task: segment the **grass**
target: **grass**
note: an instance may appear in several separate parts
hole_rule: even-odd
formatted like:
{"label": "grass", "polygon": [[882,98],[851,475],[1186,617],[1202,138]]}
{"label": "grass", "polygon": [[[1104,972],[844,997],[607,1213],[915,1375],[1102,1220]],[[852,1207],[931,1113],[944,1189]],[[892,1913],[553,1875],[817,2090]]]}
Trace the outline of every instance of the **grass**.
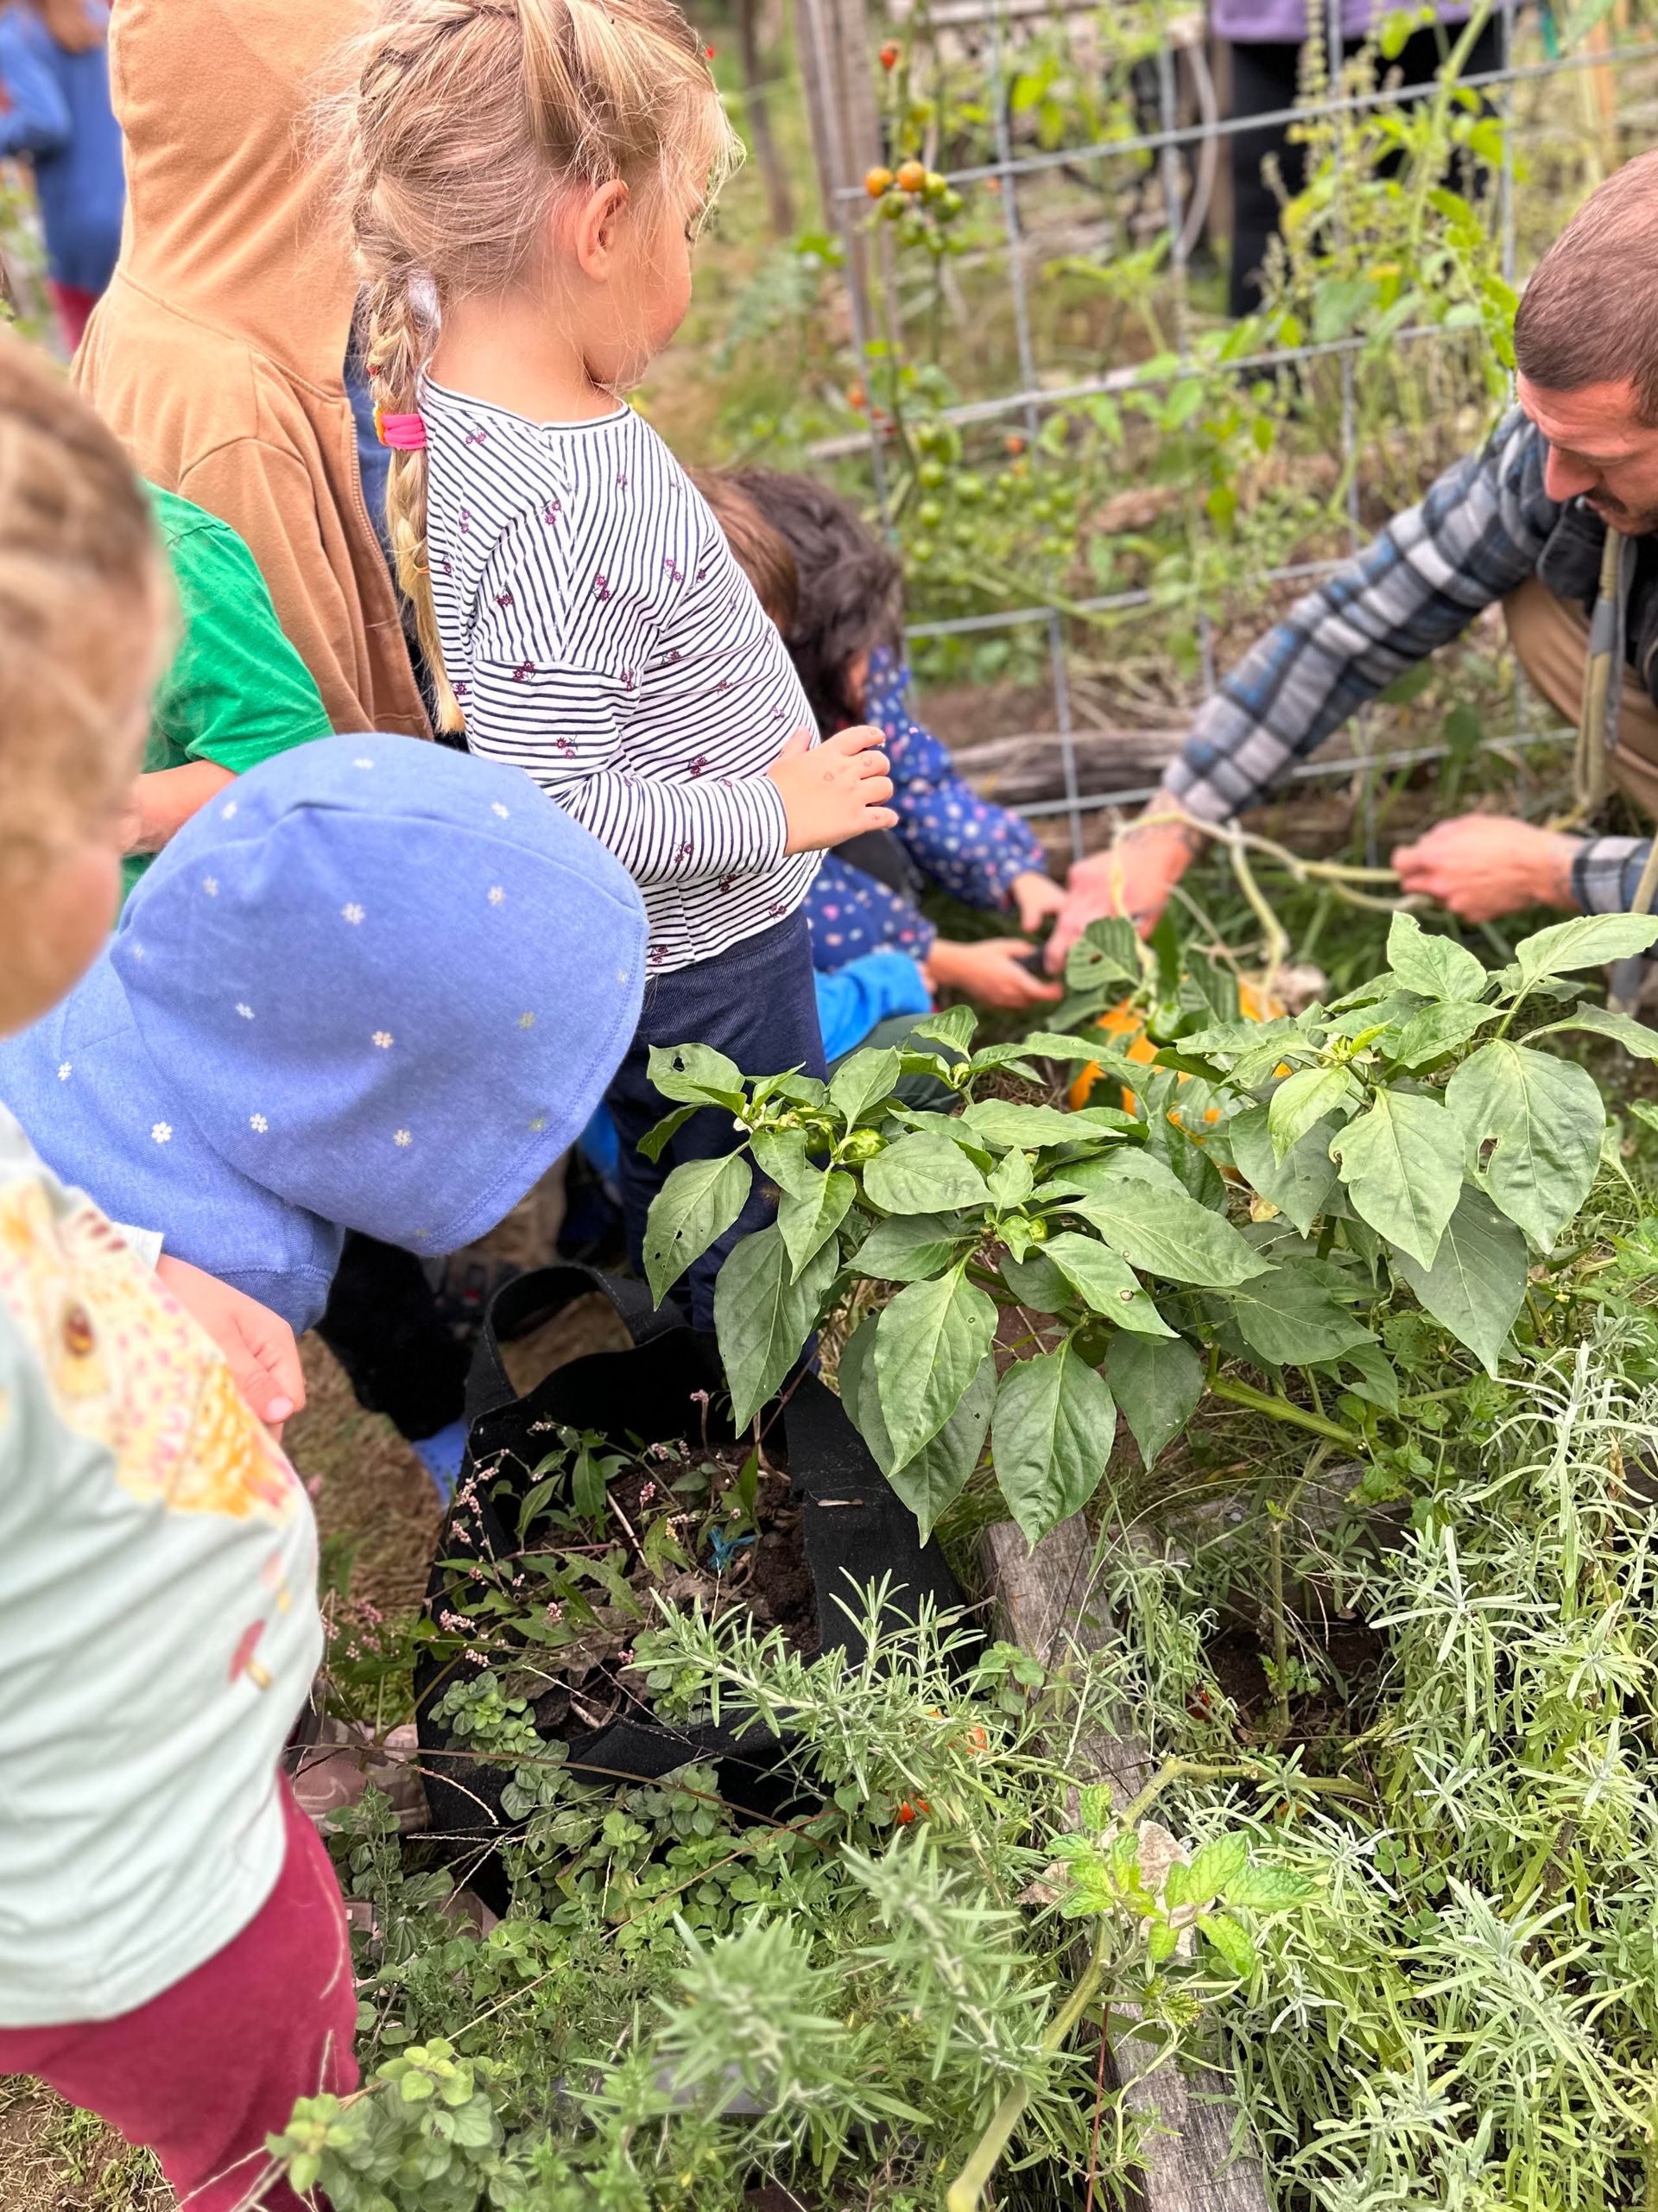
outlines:
{"label": "grass", "polygon": [[171,2212],[176,2201],[147,2153],[134,2151],[90,2114],[77,2111],[28,2079],[0,2077],[0,2200],[9,2212]]}

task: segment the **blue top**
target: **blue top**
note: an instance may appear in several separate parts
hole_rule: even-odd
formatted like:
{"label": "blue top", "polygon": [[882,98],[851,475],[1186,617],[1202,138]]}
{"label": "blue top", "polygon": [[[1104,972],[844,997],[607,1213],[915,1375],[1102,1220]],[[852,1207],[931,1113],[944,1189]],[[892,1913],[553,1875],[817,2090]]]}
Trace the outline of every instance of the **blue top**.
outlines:
{"label": "blue top", "polygon": [[354,333],[344,366],[344,381],[352,412],[363,494],[370,517],[396,581],[396,570],[389,542],[386,508],[391,452],[381,443],[375,418],[375,405],[366,368]]}
{"label": "blue top", "polygon": [[[1012,883],[1023,871],[1047,871],[1045,850],[1028,823],[1009,808],[981,796],[959,776],[948,747],[916,721],[908,710],[908,669],[884,647],[871,652],[864,705],[864,719],[883,731],[895,794],[890,803],[899,817],[895,833],[921,872],[965,903],[988,910],[1005,907]],[[926,956],[938,932],[917,905],[830,852],[803,903],[810,928],[813,967],[831,972],[871,953],[897,951],[919,960]]]}
{"label": "blue top", "polygon": [[864,954],[829,973],[820,969],[814,973],[814,988],[826,1061],[832,1062],[859,1046],[880,1024],[899,1014],[920,1017],[932,1011],[931,993],[916,959],[895,951],[882,950]]}
{"label": "blue top", "polygon": [[60,1179],[80,1186],[116,1220],[162,1233],[168,1250],[258,1297],[301,1330],[319,1318],[347,1227],[425,1254],[453,1251],[495,1225],[578,1136],[633,1036],[641,1007],[647,935],[641,897],[618,863],[519,771],[407,738],[378,734],[322,738],[255,766],[184,826],[133,892],[111,944],[71,996],[30,1030],[0,1043],[0,1094]]}
{"label": "blue top", "polygon": [[[0,81],[8,104],[0,114],[0,158],[27,158],[34,169],[51,277],[97,295],[106,288],[119,250],[124,198],[121,134],[111,108],[106,48],[102,41],[85,52],[69,53],[57,44],[31,11],[16,3],[0,11]],[[89,11],[105,16],[108,11],[89,0]]]}

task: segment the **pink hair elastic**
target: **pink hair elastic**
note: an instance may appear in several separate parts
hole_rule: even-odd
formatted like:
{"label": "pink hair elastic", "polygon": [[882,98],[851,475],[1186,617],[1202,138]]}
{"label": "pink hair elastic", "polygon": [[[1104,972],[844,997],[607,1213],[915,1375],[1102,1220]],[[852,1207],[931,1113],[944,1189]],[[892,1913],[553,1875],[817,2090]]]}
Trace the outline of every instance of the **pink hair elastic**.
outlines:
{"label": "pink hair elastic", "polygon": [[377,405],[373,415],[377,438],[383,446],[396,451],[412,452],[424,450],[427,444],[427,429],[423,416],[418,413],[386,414]]}

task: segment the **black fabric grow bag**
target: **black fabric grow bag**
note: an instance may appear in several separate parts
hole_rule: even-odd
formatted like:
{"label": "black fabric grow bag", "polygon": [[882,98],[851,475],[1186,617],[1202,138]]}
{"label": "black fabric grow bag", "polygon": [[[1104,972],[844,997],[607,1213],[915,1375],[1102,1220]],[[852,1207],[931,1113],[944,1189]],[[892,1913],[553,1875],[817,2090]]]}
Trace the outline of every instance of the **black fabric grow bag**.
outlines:
{"label": "black fabric grow bag", "polygon": [[[433,1619],[456,1602],[454,1562],[509,1557],[516,1550],[516,1505],[560,1426],[595,1430],[620,1442],[735,1441],[719,1410],[724,1383],[712,1338],[693,1329],[672,1305],[654,1312],[644,1286],[568,1264],[535,1271],[505,1285],[492,1302],[479,1336],[468,1387],[469,1445],[457,1499],[442,1530],[426,1603]],[[834,1395],[815,1375],[799,1379],[768,1444],[789,1473],[823,1651],[838,1648],[861,1657],[863,1641],[843,1604],[865,1586],[889,1577],[889,1616],[913,1619],[924,1598],[941,1607],[959,1606],[962,1596],[935,1541],[920,1545],[915,1519],[891,1490]],[[650,1781],[693,1760],[717,1765],[721,1795],[740,1810],[774,1818],[795,1794],[779,1738],[764,1727],[665,1721],[642,1703],[628,1714],[567,1740],[569,1768],[597,1782]],[[433,1835],[469,1867],[471,1886],[498,1911],[505,1905],[505,1874],[492,1854],[478,1862],[480,1848],[515,1831],[500,1803],[507,1773],[454,1746],[432,1709],[454,1676],[454,1664],[427,1653],[415,1667],[417,1718]],[[540,1328],[577,1298],[597,1290],[610,1301],[633,1340],[628,1348],[587,1353],[554,1368],[521,1397],[508,1379],[501,1347]],[[471,1484],[473,1470],[495,1464],[500,1471]]]}

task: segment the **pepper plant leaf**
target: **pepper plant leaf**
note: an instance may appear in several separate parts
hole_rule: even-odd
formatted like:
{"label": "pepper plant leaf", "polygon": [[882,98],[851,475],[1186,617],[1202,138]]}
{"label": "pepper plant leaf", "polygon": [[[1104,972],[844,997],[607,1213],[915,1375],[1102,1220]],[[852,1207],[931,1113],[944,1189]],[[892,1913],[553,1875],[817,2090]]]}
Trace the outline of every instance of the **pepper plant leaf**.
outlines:
{"label": "pepper plant leaf", "polygon": [[1402,1024],[1388,1048],[1389,1057],[1397,1065],[1408,1069],[1424,1066],[1466,1043],[1485,1023],[1497,1017],[1501,1008],[1461,1000],[1447,1000],[1426,1006]]}
{"label": "pepper plant leaf", "polygon": [[756,1163],[763,1176],[783,1192],[801,1197],[811,1194],[824,1170],[813,1166],[806,1157],[806,1133],[801,1130],[756,1129],[750,1139],[750,1149]]}
{"label": "pepper plant leaf", "polygon": [[[1102,1124],[1085,1120],[1061,1109],[1041,1104],[988,1099],[970,1105],[959,1118],[982,1144],[996,1149],[1034,1148],[1077,1143],[1102,1132]],[[1125,1128],[1132,1125],[1130,1117],[1119,1114],[1110,1126]]]}
{"label": "pepper plant leaf", "polygon": [[1098,1043],[1054,1031],[1035,1031],[1027,1036],[1020,1048],[1022,1053],[1038,1058],[1071,1063],[1099,1062],[1107,1049],[1103,1039]]}
{"label": "pepper plant leaf", "polygon": [[1081,1506],[1099,1484],[1113,1444],[1115,1405],[1105,1382],[1069,1344],[1016,1364],[1001,1378],[991,1425],[992,1458],[1002,1493],[1030,1545]]}
{"label": "pepper plant leaf", "polygon": [[1104,1243],[1074,1232],[1065,1232],[1049,1239],[1041,1254],[1059,1271],[1088,1307],[1124,1329],[1150,1335],[1173,1337],[1176,1333],[1168,1324],[1128,1264]]}
{"label": "pepper plant leaf", "polygon": [[733,1423],[740,1432],[782,1382],[801,1354],[838,1270],[838,1251],[832,1241],[818,1252],[796,1279],[779,1226],[773,1224],[737,1243],[718,1273],[715,1287],[715,1323],[719,1348],[731,1395]]}
{"label": "pepper plant leaf", "polygon": [[702,1107],[697,1105],[687,1104],[678,1106],[660,1120],[639,1141],[638,1150],[652,1163],[657,1162],[671,1139]]}
{"label": "pepper plant leaf", "polygon": [[999,1273],[1018,1302],[1041,1313],[1054,1313],[1066,1302],[1071,1294],[1066,1278],[1046,1255],[1047,1246],[1020,1258],[1003,1256]]}
{"label": "pepper plant leaf", "polygon": [[1353,1079],[1344,1068],[1313,1067],[1294,1072],[1277,1086],[1269,1103],[1267,1125],[1275,1154],[1280,1163],[1308,1129],[1338,1110],[1353,1089]]}
{"label": "pepper plant leaf", "polygon": [[738,1152],[712,1159],[685,1162],[672,1171],[650,1206],[643,1244],[644,1264],[654,1302],[658,1305],[672,1285],[736,1220],[750,1194],[753,1175],[747,1159]]}
{"label": "pepper plant leaf", "polygon": [[832,1239],[857,1195],[855,1178],[840,1169],[819,1174],[816,1185],[809,1193],[786,1192],[779,1208],[778,1225],[796,1280],[817,1252]]}
{"label": "pepper plant leaf", "polygon": [[974,1050],[969,1060],[969,1073],[974,1076],[998,1068],[1009,1068],[1025,1080],[1034,1082],[1040,1081],[1039,1074],[1026,1063],[1027,1046],[1022,1043],[1005,1043],[979,1048]]}
{"label": "pepper plant leaf", "polygon": [[917,1516],[921,1541],[925,1544],[944,1509],[963,1488],[979,1461],[990,1427],[997,1390],[997,1374],[994,1357],[985,1357],[953,1413],[936,1436],[914,1458],[888,1471],[889,1482],[901,1500]]}
{"label": "pepper plant leaf", "polygon": [[1598,1169],[1606,1113],[1598,1087],[1585,1067],[1505,1040],[1487,1044],[1454,1071],[1446,1087],[1446,1107],[1460,1128],[1491,1198],[1540,1250],[1547,1251],[1586,1198]]}
{"label": "pepper plant leaf", "polygon": [[1389,928],[1387,952],[1389,968],[1401,986],[1435,1002],[1477,998],[1487,986],[1487,971],[1477,954],[1446,935],[1426,933],[1413,913],[1395,913]]}
{"label": "pepper plant leaf", "polygon": [[1142,979],[1142,954],[1137,934],[1132,922],[1122,917],[1103,917],[1090,922],[1067,954],[1064,979],[1068,991],[1087,991],[1120,981],[1137,987]]}
{"label": "pepper plant leaf", "polygon": [[1204,1386],[1204,1366],[1200,1356],[1184,1338],[1155,1339],[1143,1335],[1122,1334],[1112,1339],[1104,1364],[1104,1375],[1149,1471],[1166,1445],[1183,1429],[1200,1399]]}
{"label": "pepper plant leaf", "polygon": [[696,1105],[718,1104],[735,1112],[745,1103],[744,1079],[735,1062],[708,1046],[693,1043],[668,1048],[654,1047],[649,1053],[648,1068],[649,1082],[663,1097],[674,1101]]}
{"label": "pepper plant leaf", "polygon": [[978,1027],[978,1017],[971,1006],[959,1005],[922,1018],[914,1024],[910,1035],[939,1043],[954,1051],[966,1053]]}
{"label": "pepper plant leaf", "polygon": [[848,1414],[900,1499],[917,1517],[921,1541],[925,1543],[940,1513],[962,1488],[978,1461],[988,1430],[997,1385],[995,1358],[986,1356],[949,1421],[920,1453],[903,1463],[895,1461],[874,1377],[873,1353],[877,1316],[862,1321],[843,1350],[838,1376],[842,1398]]}
{"label": "pepper plant leaf", "polygon": [[912,1214],[877,1220],[857,1251],[854,1264],[858,1273],[879,1280],[908,1283],[939,1275],[962,1258],[968,1239],[941,1214]]}
{"label": "pepper plant leaf", "polygon": [[843,1061],[830,1081],[828,1095],[830,1105],[841,1113],[849,1130],[870,1108],[890,1095],[902,1074],[902,1055],[895,1049],[857,1050]]}
{"label": "pepper plant leaf", "polygon": [[1235,1166],[1262,1198],[1278,1208],[1304,1238],[1308,1236],[1338,1184],[1338,1169],[1330,1157],[1329,1146],[1339,1125],[1332,1115],[1308,1128],[1280,1161],[1268,1135],[1268,1106],[1254,1106],[1231,1118],[1224,1127]]}
{"label": "pepper plant leaf", "polygon": [[1522,984],[1628,958],[1648,950],[1658,938],[1658,916],[1630,914],[1579,916],[1544,929],[1519,941],[1515,948],[1515,960]]}
{"label": "pepper plant leaf", "polygon": [[1000,1158],[987,1179],[991,1199],[999,1210],[1022,1206],[1034,1188],[1035,1172],[1027,1152],[1013,1146]]}
{"label": "pepper plant leaf", "polygon": [[1271,1366],[1300,1366],[1331,1360],[1372,1338],[1367,1325],[1335,1301],[1315,1263],[1292,1260],[1230,1290],[1225,1302],[1245,1343],[1258,1358]]}
{"label": "pepper plant leaf", "polygon": [[902,1138],[871,1159],[864,1168],[864,1186],[868,1198],[886,1213],[902,1215],[927,1214],[989,1203],[990,1195],[984,1176],[952,1139],[935,1130],[922,1129]]}
{"label": "pepper plant leaf", "polygon": [[1458,1122],[1437,1098],[1385,1088],[1376,1093],[1370,1106],[1339,1131],[1330,1147],[1352,1206],[1362,1219],[1423,1266],[1431,1266],[1443,1231],[1455,1208],[1463,1182],[1465,1145]]}
{"label": "pepper plant leaf", "polygon": [[966,1279],[964,1262],[940,1278],[910,1284],[879,1315],[875,1341],[874,1364],[881,1409],[896,1465],[913,1458],[940,1430],[958,1408],[994,1339],[997,1309],[989,1295]]}
{"label": "pepper plant leaf", "polygon": [[1395,1267],[1427,1312],[1479,1358],[1490,1375],[1497,1376],[1499,1359],[1526,1294],[1527,1249],[1522,1233],[1479,1191],[1466,1186],[1443,1236],[1433,1265],[1426,1270],[1404,1252],[1395,1255]]}
{"label": "pepper plant leaf", "polygon": [[1086,1193],[1071,1207],[1097,1229],[1107,1244],[1137,1270],[1173,1281],[1221,1288],[1261,1274],[1269,1263],[1255,1252],[1225,1218],[1195,1201],[1164,1165],[1127,1147],[1065,1171]]}
{"label": "pepper plant leaf", "polygon": [[1572,1016],[1532,1033],[1533,1041],[1541,1036],[1571,1031],[1585,1032],[1608,1037],[1620,1043],[1633,1056],[1650,1062],[1658,1061],[1658,1030],[1615,1011],[1590,1005],[1580,1005]]}
{"label": "pepper plant leaf", "polygon": [[1389,1413],[1398,1413],[1400,1396],[1398,1375],[1379,1345],[1369,1343],[1353,1346],[1340,1355],[1340,1366],[1352,1370],[1357,1379],[1346,1379],[1346,1385],[1355,1396],[1372,1403]]}
{"label": "pepper plant leaf", "polygon": [[1270,1036],[1275,1024],[1260,1024],[1254,1032],[1260,1042],[1237,1055],[1231,1069],[1231,1081],[1237,1088],[1251,1091],[1274,1076],[1282,1077],[1293,1069],[1312,1064],[1318,1057],[1318,1050],[1297,1023],[1286,1021],[1282,1036]]}

